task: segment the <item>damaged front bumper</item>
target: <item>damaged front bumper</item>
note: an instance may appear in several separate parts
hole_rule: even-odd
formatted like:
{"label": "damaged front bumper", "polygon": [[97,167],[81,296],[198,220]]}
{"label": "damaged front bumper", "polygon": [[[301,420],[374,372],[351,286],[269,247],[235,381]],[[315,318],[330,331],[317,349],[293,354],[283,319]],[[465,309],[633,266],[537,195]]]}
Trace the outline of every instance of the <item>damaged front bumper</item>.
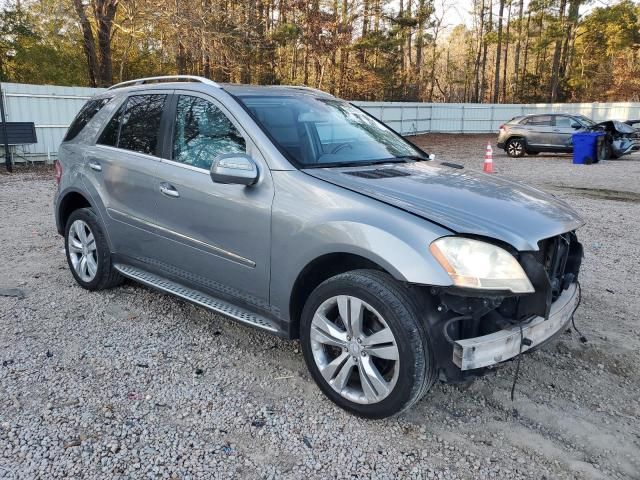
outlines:
{"label": "damaged front bumper", "polygon": [[[515,357],[519,354],[544,343],[566,328],[570,322],[574,311],[579,301],[580,295],[577,284],[573,283],[552,303],[548,319],[538,315],[522,325],[522,332],[519,325],[513,325],[493,333],[473,338],[456,340],[453,349],[453,362],[463,371],[491,366]],[[521,338],[525,339],[521,346]]]}

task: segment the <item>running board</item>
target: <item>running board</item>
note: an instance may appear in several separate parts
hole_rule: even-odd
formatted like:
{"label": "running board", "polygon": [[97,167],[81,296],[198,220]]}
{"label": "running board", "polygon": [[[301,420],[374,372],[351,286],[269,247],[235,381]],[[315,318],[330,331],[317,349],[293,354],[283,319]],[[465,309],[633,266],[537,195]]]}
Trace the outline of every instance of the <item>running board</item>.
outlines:
{"label": "running board", "polygon": [[212,296],[184,286],[178,283],[129,265],[121,264],[114,264],[115,269],[123,275],[150,287],[169,293],[193,303],[229,317],[239,322],[272,332],[278,333],[279,331],[272,321],[265,317],[253,313],[248,310],[238,307]]}

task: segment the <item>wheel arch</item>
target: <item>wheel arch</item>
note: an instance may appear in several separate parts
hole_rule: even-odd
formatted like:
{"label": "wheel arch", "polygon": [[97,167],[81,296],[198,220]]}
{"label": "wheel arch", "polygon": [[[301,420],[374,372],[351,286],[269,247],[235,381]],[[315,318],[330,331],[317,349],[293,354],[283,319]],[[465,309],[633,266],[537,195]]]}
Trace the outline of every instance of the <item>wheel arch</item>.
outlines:
{"label": "wheel arch", "polygon": [[82,208],[93,207],[88,195],[76,189],[71,189],[64,192],[60,197],[57,204],[56,213],[56,222],[57,230],[60,235],[64,235],[66,224],[69,217],[75,210]]}
{"label": "wheel arch", "polygon": [[300,317],[306,301],[313,290],[326,280],[336,275],[358,269],[368,269],[380,271],[392,275],[379,264],[368,258],[357,254],[345,252],[335,252],[322,255],[309,262],[299,273],[294,283],[289,302],[289,312],[291,321],[290,328],[290,338],[299,338],[300,326]]}

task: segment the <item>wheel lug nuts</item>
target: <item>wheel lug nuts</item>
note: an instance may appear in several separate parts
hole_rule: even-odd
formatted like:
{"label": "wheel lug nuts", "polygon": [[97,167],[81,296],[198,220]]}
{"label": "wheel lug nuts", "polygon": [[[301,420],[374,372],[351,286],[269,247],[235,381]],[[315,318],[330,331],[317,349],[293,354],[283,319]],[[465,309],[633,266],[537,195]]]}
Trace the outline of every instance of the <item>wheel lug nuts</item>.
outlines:
{"label": "wheel lug nuts", "polygon": [[356,356],[354,356],[352,357],[354,361],[357,361],[358,360]]}
{"label": "wheel lug nuts", "polygon": [[364,351],[362,351],[361,354],[363,357],[366,357],[367,353]]}
{"label": "wheel lug nuts", "polygon": [[350,341],[351,341],[351,337],[349,336],[347,336],[347,340]]}
{"label": "wheel lug nuts", "polygon": [[357,341],[357,343],[362,343],[362,339],[360,338],[358,338]]}

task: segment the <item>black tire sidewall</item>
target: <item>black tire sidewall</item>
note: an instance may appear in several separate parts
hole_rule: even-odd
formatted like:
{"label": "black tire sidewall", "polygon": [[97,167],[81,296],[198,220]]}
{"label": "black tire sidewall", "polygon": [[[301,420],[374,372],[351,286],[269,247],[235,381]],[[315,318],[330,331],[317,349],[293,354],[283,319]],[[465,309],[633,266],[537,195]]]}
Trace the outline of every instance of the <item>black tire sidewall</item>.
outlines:
{"label": "black tire sidewall", "polygon": [[[105,281],[109,277],[111,270],[110,250],[99,221],[96,215],[91,208],[83,208],[74,211],[69,217],[65,229],[65,251],[68,265],[73,276],[80,286],[88,290],[97,290],[103,288]],[[94,237],[96,245],[97,269],[95,277],[89,282],[82,280],[76,272],[71,261],[69,249],[69,230],[75,220],[82,220],[88,225]]]}
{"label": "black tire sidewall", "polygon": [[[413,404],[424,392],[424,382],[431,380],[432,370],[432,362],[425,332],[414,310],[405,297],[399,296],[396,290],[381,282],[379,278],[374,277],[377,282],[376,293],[366,286],[367,282],[371,283],[371,278],[364,275],[359,278],[360,270],[334,277],[320,285],[310,296],[303,310],[301,321],[301,345],[306,364],[314,380],[325,394],[337,405],[360,416],[371,418],[384,418],[399,413]],[[400,369],[397,381],[392,392],[383,401],[373,404],[359,404],[345,399],[326,382],[315,363],[310,342],[310,331],[311,321],[318,307],[327,299],[338,295],[351,295],[367,302],[384,318],[395,337],[400,357]],[[390,281],[395,281],[389,276]]]}

